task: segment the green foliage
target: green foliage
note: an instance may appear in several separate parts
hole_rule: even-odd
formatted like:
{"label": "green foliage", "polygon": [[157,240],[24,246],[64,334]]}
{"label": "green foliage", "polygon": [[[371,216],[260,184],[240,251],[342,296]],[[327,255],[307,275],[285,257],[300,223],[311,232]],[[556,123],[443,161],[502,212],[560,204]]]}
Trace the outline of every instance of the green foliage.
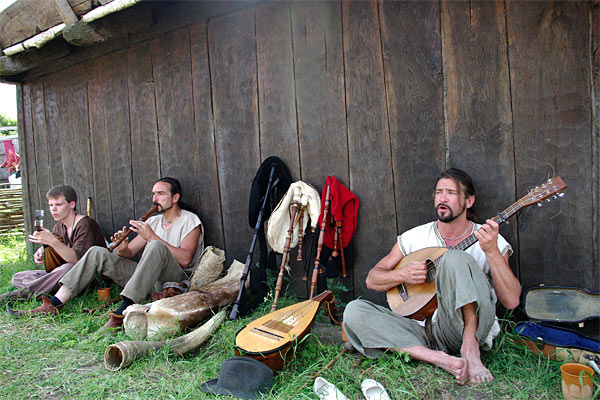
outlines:
{"label": "green foliage", "polygon": [[3,113],[0,113],[0,127],[10,127],[14,126],[15,128],[14,130],[10,130],[0,131],[0,135],[2,136],[6,136],[15,135],[17,132],[17,128],[16,128],[18,123],[17,121],[12,119],[8,116]]}
{"label": "green foliage", "polygon": [[0,126],[6,127],[7,126],[17,126],[17,121],[12,119],[8,116],[5,114],[0,112]]}

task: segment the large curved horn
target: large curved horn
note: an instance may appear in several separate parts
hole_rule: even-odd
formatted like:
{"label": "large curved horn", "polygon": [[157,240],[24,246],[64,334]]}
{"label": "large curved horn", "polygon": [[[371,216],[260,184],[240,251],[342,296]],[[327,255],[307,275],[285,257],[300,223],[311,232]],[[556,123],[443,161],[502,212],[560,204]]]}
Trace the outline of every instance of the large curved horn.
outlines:
{"label": "large curved horn", "polygon": [[[150,350],[162,348],[168,341],[124,341],[108,346],[105,352],[104,359],[105,368],[111,371],[117,371],[129,365],[136,359],[146,355]],[[225,318],[225,309],[222,309],[209,320],[198,328],[187,334],[170,341],[170,351],[181,355],[196,348],[207,340],[221,324]]]}

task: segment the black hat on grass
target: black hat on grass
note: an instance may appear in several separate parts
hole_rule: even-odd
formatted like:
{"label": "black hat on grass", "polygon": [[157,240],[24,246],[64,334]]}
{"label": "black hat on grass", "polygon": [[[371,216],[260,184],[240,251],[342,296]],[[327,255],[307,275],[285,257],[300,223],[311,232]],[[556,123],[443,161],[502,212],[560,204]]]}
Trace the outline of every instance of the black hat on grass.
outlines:
{"label": "black hat on grass", "polygon": [[258,399],[269,391],[273,383],[273,372],[268,366],[254,359],[246,357],[234,357],[229,359],[224,360],[221,366],[218,379],[211,380],[201,385],[201,389],[205,392],[214,394],[227,395],[232,395],[243,399],[247,399],[251,400]]}

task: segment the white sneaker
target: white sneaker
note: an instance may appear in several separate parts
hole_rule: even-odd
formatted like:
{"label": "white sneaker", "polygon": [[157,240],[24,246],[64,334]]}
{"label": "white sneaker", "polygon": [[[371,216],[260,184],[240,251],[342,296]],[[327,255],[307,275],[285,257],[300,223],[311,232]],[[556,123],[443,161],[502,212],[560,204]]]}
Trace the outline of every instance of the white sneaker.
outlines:
{"label": "white sneaker", "polygon": [[364,395],[367,400],[390,400],[388,393],[382,385],[376,381],[372,379],[365,379],[361,385],[361,389]]}
{"label": "white sneaker", "polygon": [[343,394],[332,384],[323,378],[317,377],[314,382],[314,386],[313,389],[314,393],[318,395],[320,400],[348,400],[348,398]]}

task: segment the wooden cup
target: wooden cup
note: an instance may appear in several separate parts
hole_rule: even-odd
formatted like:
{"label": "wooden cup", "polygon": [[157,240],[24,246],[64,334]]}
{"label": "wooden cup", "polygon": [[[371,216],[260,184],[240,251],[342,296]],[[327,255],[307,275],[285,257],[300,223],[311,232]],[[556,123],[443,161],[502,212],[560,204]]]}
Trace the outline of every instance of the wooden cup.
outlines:
{"label": "wooden cup", "polygon": [[107,302],[110,301],[111,297],[110,292],[110,288],[101,288],[97,290],[98,298],[99,300],[103,302]]}
{"label": "wooden cup", "polygon": [[561,381],[562,393],[565,400],[586,399],[592,399],[593,389],[593,385],[591,376],[594,374],[594,370],[588,366],[576,363],[568,363],[561,365]]}

